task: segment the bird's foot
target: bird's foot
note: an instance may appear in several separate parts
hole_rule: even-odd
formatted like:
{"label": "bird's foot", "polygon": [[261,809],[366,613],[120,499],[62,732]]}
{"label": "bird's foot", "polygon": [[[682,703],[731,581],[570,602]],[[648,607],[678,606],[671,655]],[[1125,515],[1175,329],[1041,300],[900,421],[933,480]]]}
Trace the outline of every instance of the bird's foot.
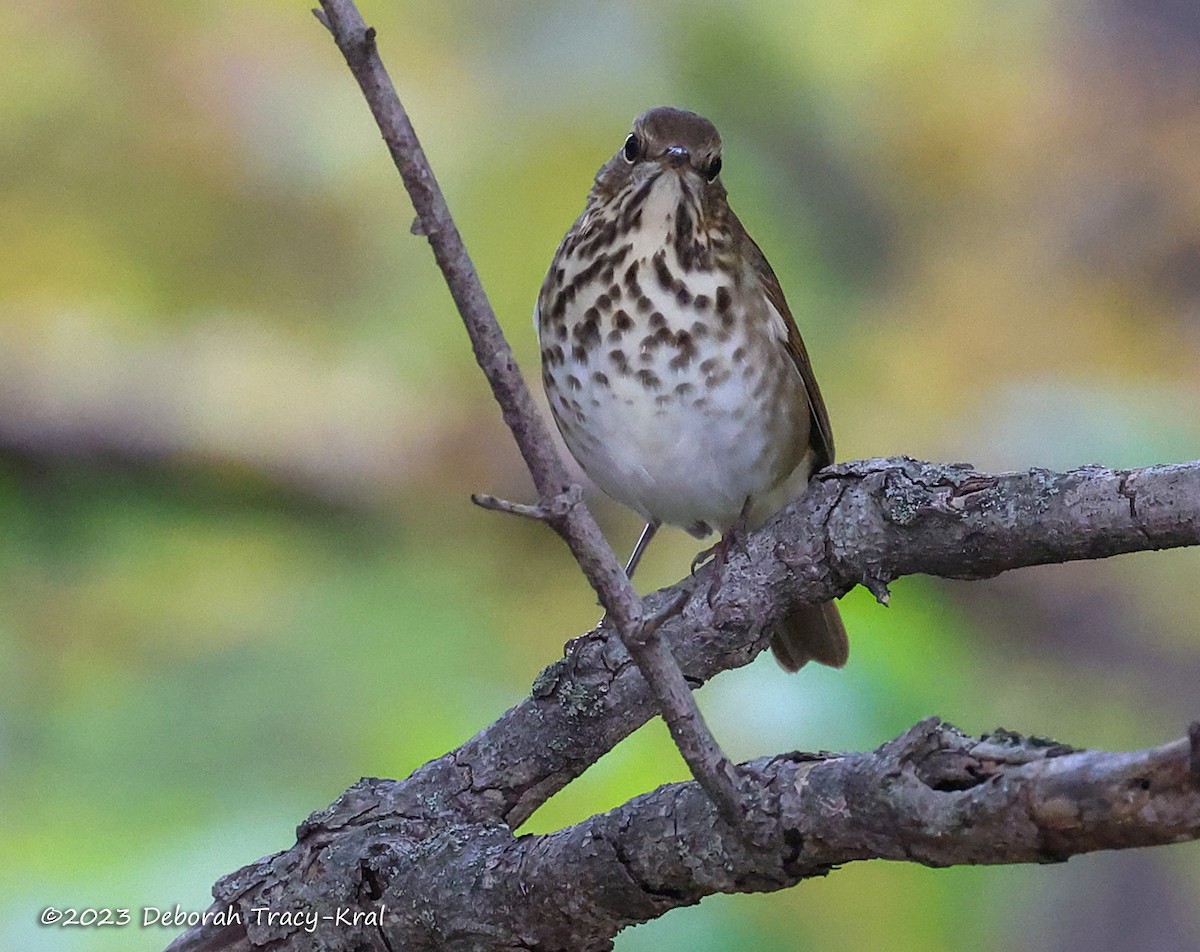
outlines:
{"label": "bird's foot", "polygon": [[748,500],[737,519],[715,544],[697,555],[692,564],[692,573],[711,555],[713,567],[713,576],[707,596],[708,605],[714,608],[724,581],[726,564],[730,555],[736,548],[748,555],[747,539],[748,535],[747,512],[749,505]]}

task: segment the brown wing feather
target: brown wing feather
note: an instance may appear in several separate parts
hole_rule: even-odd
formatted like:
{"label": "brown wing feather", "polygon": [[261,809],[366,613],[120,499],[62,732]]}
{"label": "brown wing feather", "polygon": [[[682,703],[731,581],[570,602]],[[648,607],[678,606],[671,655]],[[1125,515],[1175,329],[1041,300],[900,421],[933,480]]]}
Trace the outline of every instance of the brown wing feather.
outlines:
{"label": "brown wing feather", "polygon": [[753,270],[760,278],[767,299],[785,321],[788,336],[786,347],[801,377],[807,393],[813,425],[810,440],[815,453],[814,469],[819,469],[834,462],[834,441],[827,410],[815,377],[809,356],[799,331],[791,313],[778,280],[762,251],[744,229],[740,229],[747,244],[745,255]]}
{"label": "brown wing feather", "polygon": [[[842,667],[848,659],[849,647],[847,635],[835,603],[831,601],[818,605],[795,606],[776,626],[771,644],[774,655],[786,671],[796,671],[810,660],[836,668]],[[834,461],[834,444],[828,413],[814,375],[810,360],[777,278],[762,252],[747,234],[746,257],[760,278],[766,298],[784,320],[787,330],[786,347],[800,375],[807,394],[811,415],[810,444],[814,451],[814,468],[819,469]]]}

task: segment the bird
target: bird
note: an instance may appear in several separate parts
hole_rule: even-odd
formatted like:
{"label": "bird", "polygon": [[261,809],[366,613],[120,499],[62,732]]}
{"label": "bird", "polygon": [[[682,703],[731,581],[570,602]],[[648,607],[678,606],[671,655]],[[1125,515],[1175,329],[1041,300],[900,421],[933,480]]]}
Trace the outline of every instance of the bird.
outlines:
{"label": "bird", "polygon": [[[639,514],[646,523],[626,568],[630,578],[660,525],[674,525],[699,538],[721,532],[720,542],[696,558],[712,552],[721,572],[729,547],[805,491],[812,474],[834,460],[833,434],[808,353],[773,269],[730,207],[722,178],[722,142],[714,123],[692,111],[662,105],[638,115],[619,150],[598,170],[583,211],[560,242],[538,295],[535,314],[544,388],[553,418],[571,455],[600,490]],[[796,671],[809,661],[840,668],[848,660],[848,637],[834,602],[793,607],[772,627],[770,648],[784,670]]]}

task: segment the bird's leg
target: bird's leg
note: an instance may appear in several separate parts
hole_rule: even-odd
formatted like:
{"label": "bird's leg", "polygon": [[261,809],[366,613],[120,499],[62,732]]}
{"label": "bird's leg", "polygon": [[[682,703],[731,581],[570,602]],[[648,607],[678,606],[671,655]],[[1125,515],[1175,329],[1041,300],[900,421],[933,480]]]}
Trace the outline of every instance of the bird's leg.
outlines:
{"label": "bird's leg", "polygon": [[647,522],[638,540],[626,566],[626,573],[628,578],[632,579],[634,572],[650,542],[658,530],[660,523],[656,521]]}
{"label": "bird's leg", "polygon": [[[628,578],[632,579],[633,574],[650,542],[655,535],[661,523],[653,521],[646,523],[625,568],[626,573]],[[572,657],[577,645],[585,635],[569,640],[564,646],[564,657]],[[603,625],[607,617],[607,612],[597,624],[597,628]]]}
{"label": "bird's leg", "polygon": [[724,534],[716,543],[701,550],[695,555],[691,563],[690,572],[693,576],[699,568],[707,561],[711,558],[717,557],[725,539]]}
{"label": "bird's leg", "polygon": [[725,567],[730,553],[736,546],[746,552],[746,538],[748,534],[748,518],[751,502],[748,498],[735,521],[714,545],[698,554],[693,561],[692,572],[711,554],[713,565],[713,575],[707,597],[710,608],[714,606],[724,581]]}

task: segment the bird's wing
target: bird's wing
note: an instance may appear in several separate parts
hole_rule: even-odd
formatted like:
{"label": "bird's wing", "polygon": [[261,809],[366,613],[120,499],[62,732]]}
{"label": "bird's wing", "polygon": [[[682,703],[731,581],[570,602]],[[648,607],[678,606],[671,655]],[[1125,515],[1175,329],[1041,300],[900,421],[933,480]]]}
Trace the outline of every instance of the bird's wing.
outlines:
{"label": "bird's wing", "polygon": [[815,454],[814,469],[820,469],[834,461],[834,441],[827,410],[815,377],[805,345],[789,308],[778,280],[762,251],[753,240],[746,234],[748,245],[746,257],[754,275],[761,283],[765,295],[770,305],[780,316],[786,328],[785,346],[800,375],[807,394],[812,422],[811,444]]}

